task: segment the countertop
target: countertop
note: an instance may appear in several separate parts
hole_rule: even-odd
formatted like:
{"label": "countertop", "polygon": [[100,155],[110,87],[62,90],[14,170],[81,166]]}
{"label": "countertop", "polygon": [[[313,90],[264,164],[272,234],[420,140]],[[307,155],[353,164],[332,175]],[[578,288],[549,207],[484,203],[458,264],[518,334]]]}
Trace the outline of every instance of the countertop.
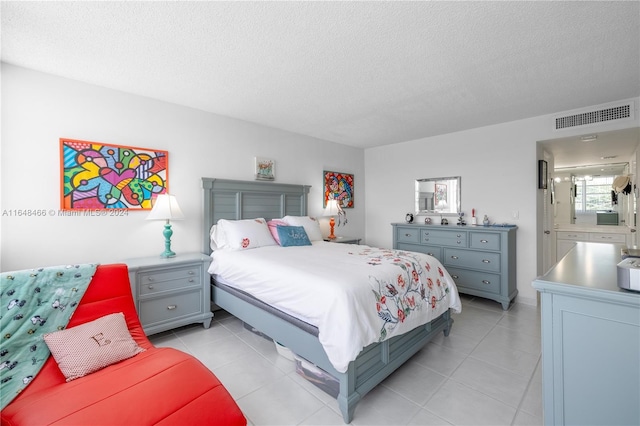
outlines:
{"label": "countertop", "polygon": [[589,294],[613,300],[629,302],[635,305],[640,304],[640,293],[619,288],[617,284],[617,265],[621,260],[621,250],[627,246],[621,244],[579,243],[572,250],[545,275],[536,279],[532,284],[538,291],[553,290],[554,293]]}

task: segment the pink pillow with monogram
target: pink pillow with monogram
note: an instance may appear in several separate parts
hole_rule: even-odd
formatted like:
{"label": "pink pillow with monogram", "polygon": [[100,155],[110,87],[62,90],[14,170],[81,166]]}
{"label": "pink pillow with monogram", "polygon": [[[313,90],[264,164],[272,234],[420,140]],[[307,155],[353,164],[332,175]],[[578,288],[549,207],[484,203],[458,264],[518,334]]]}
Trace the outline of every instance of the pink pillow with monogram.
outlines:
{"label": "pink pillow with monogram", "polygon": [[124,314],[120,312],[104,316],[93,321],[60,331],[44,334],[44,339],[67,382],[79,378],[115,363],[132,357],[145,350],[137,345],[131,336],[127,327]]}

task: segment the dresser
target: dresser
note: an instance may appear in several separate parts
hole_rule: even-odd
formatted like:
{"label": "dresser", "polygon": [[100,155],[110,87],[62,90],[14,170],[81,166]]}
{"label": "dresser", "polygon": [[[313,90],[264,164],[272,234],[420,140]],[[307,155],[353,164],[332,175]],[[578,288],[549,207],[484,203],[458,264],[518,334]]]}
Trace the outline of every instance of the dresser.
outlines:
{"label": "dresser", "polygon": [[212,317],[210,302],[210,290],[208,268],[211,261],[211,257],[198,253],[180,254],[171,258],[163,258],[156,256],[132,259],[125,261],[129,269],[129,277],[138,314],[145,332],[148,335],[193,323],[202,323],[205,328],[209,328]]}
{"label": "dresser", "polygon": [[396,249],[426,253],[436,258],[443,264],[454,280],[459,292],[490,299],[501,303],[504,310],[508,309],[510,303],[518,293],[516,282],[516,235],[517,227],[438,225],[398,224],[393,224],[393,248]]}
{"label": "dresser", "polygon": [[626,245],[587,243],[578,242],[575,247],[545,275],[535,280],[532,285],[541,295],[542,333],[542,358],[544,425],[640,425],[640,293],[620,289],[617,285],[617,265],[621,260],[621,251]]}

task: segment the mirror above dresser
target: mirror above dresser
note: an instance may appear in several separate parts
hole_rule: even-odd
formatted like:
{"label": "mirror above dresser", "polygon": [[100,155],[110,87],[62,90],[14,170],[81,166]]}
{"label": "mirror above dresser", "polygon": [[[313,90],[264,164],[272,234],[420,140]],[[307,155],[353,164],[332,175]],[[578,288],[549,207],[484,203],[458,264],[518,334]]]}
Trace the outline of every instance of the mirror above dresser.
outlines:
{"label": "mirror above dresser", "polygon": [[416,214],[430,214],[455,215],[461,212],[461,176],[455,176],[453,177],[444,177],[417,179],[415,182],[415,210]]}

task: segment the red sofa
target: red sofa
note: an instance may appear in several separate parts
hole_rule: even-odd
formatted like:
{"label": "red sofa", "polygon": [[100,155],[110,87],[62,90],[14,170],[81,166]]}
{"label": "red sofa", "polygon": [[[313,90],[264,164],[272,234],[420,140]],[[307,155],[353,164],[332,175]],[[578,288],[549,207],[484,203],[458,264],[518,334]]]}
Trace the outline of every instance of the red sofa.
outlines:
{"label": "red sofa", "polygon": [[148,340],[139,321],[132,297],[127,267],[123,264],[99,266],[86,292],[71,319],[67,328],[82,324],[112,313],[123,312],[130,332],[135,341],[147,351],[68,383],[51,355],[28,387],[0,412],[0,425],[152,425],[246,425],[246,420],[236,403],[214,374],[193,356],[171,348],[156,348]]}

